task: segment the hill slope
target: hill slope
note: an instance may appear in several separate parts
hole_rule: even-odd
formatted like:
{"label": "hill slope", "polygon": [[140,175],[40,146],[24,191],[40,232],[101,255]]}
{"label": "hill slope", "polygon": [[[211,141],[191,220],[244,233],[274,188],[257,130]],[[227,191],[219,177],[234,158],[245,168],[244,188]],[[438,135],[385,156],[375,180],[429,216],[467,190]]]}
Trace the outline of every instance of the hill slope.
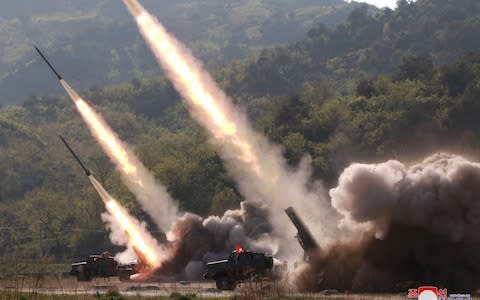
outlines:
{"label": "hill slope", "polygon": [[314,81],[326,78],[344,81],[361,76],[373,76],[392,73],[406,56],[425,56],[432,59],[434,63],[440,64],[451,61],[466,52],[480,49],[480,18],[480,2],[475,0],[460,0],[456,1],[442,0],[419,0],[410,4],[405,1],[400,3],[398,8],[394,11],[387,9],[375,15],[369,14],[366,8],[358,8],[349,17],[346,22],[333,29],[322,26],[310,30],[306,38],[290,46],[264,50],[255,60],[232,69],[229,78],[240,78],[234,74],[246,72],[250,75],[235,82],[235,90],[238,96],[245,91],[253,92],[257,95],[280,95],[294,92],[304,81]]}
{"label": "hill slope", "polygon": [[[259,57],[216,67],[214,74],[248,113],[255,128],[283,147],[285,157],[294,168],[306,153],[311,155],[314,178],[323,180],[327,188],[335,186],[339,173],[352,161],[372,162],[394,158],[409,162],[418,160],[431,153],[445,150],[460,153],[478,161],[480,157],[480,104],[480,48],[469,54],[460,53],[474,49],[476,41],[465,39],[450,47],[436,41],[479,32],[475,17],[479,3],[467,0],[457,0],[456,4],[435,9],[434,4],[441,0],[419,0],[413,5],[402,6],[397,12],[386,11],[375,17],[366,16],[363,10],[357,11],[342,25],[333,30],[313,30],[305,40],[290,46],[266,51]],[[0,109],[0,228],[0,254],[3,258],[0,268],[7,268],[16,261],[10,255],[35,259],[44,256],[54,261],[100,251],[110,247],[99,215],[102,205],[95,192],[56,137],[60,133],[66,137],[98,178],[135,215],[148,220],[124,185],[76,113],[70,99],[40,96],[24,103]],[[191,118],[166,78],[153,76],[121,85],[79,92],[99,111],[124,140],[133,145],[140,158],[178,201],[182,209],[203,215],[220,214],[226,209],[237,207],[241,198],[234,183],[202,130]],[[463,20],[456,18],[448,24],[457,26],[435,26],[427,30],[413,26],[440,20],[444,14],[451,15],[458,10]],[[392,22],[389,35],[377,32],[368,40],[367,28],[384,28],[387,21]],[[379,42],[392,48],[382,56],[375,46]],[[384,61],[389,63],[375,65],[363,64],[363,59],[373,62]],[[415,55],[421,45],[429,45],[420,56]],[[398,18],[411,21],[397,28]],[[360,57],[361,49],[371,51],[368,56]],[[331,67],[340,64],[344,69]],[[250,78],[262,81],[255,84]]]}
{"label": "hill slope", "polygon": [[[149,51],[140,37],[134,23],[121,2],[113,0],[91,1],[48,1],[43,5],[22,1],[10,2],[2,9],[0,23],[0,103],[17,103],[34,94],[53,92],[57,94],[61,91],[51,83],[32,48],[32,44],[38,44],[72,83],[81,87],[90,87],[129,80],[151,73],[159,72]],[[261,47],[288,43],[298,40],[314,25],[324,23],[333,26],[343,21],[358,4],[349,4],[341,0],[303,1],[244,0],[240,1],[222,0],[150,1],[144,3],[167,27],[172,32],[194,49],[195,53],[206,62],[225,61],[247,56]]]}

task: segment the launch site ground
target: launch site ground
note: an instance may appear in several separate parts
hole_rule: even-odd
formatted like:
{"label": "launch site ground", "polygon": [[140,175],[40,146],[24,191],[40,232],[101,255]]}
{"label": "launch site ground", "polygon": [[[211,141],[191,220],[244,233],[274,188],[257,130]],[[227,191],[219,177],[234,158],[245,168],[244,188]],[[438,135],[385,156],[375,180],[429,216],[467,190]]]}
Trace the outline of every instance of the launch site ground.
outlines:
{"label": "launch site ground", "polygon": [[115,279],[97,279],[90,282],[78,282],[74,279],[50,277],[39,279],[35,278],[8,280],[0,280],[0,299],[38,299],[42,300],[53,299],[137,299],[145,298],[150,299],[194,299],[198,298],[205,299],[332,299],[336,300],[343,299],[361,300],[406,299],[406,294],[359,294],[341,293],[333,291],[325,291],[318,293],[281,292],[274,284],[267,283],[260,287],[250,284],[240,285],[234,292],[216,290],[214,282],[189,282],[167,283],[143,283],[121,282]]}

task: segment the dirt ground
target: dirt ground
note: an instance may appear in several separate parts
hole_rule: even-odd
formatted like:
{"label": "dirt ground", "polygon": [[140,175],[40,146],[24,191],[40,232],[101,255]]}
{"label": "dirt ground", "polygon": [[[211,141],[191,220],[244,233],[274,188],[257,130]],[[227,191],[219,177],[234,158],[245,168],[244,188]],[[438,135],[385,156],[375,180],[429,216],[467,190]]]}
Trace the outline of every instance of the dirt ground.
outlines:
{"label": "dirt ground", "polygon": [[324,291],[320,293],[302,294],[289,289],[284,283],[264,282],[261,286],[250,283],[240,284],[235,291],[220,291],[216,289],[214,281],[194,282],[150,283],[120,282],[117,278],[95,279],[90,282],[77,282],[75,278],[51,275],[47,276],[22,277],[0,280],[0,290],[7,292],[14,292],[33,293],[63,298],[61,295],[89,295],[96,296],[105,294],[113,290],[118,291],[123,297],[144,298],[171,297],[175,299],[179,295],[185,295],[189,298],[250,299],[325,299],[382,300],[387,299],[392,300],[407,300],[406,294],[380,294],[376,295],[339,293],[335,291]]}
{"label": "dirt ground", "polygon": [[98,278],[88,282],[79,282],[74,278],[62,278],[58,276],[40,276],[36,277],[21,277],[13,279],[0,280],[0,289],[5,290],[15,290],[29,292],[35,291],[39,293],[54,294],[91,294],[104,293],[110,290],[117,290],[123,295],[151,295],[168,296],[175,293],[186,294],[208,294],[217,295],[226,294],[216,290],[214,282],[197,282],[193,283],[189,282],[173,283],[146,283],[122,282],[115,278]]}

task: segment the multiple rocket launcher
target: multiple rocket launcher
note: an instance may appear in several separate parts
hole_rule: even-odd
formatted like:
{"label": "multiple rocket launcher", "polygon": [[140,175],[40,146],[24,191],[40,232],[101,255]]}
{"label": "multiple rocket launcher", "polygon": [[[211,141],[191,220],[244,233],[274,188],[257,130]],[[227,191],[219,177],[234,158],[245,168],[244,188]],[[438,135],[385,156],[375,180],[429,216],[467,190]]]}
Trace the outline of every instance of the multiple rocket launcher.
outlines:
{"label": "multiple rocket launcher", "polygon": [[[146,240],[150,240],[152,238],[141,228],[140,224],[133,217],[129,215],[127,211],[119,205],[117,201],[113,199],[94,177],[63,137],[59,136],[66,147],[83,170],[102,199],[108,212],[117,220],[122,224],[121,227],[124,232],[128,237],[128,240],[133,242],[131,246],[136,254],[139,261],[138,268],[142,269],[149,269],[145,267],[157,266],[158,263],[155,255],[150,255],[154,246],[150,243],[145,243]],[[36,50],[55,75],[78,108],[78,103],[82,101],[79,95],[71,88],[39,49],[35,46]]]}
{"label": "multiple rocket launcher", "polygon": [[[291,221],[298,231],[296,238],[304,251],[304,259],[308,262],[313,254],[321,248],[318,245],[318,244],[309,230],[301,219],[296,212],[293,207],[288,207],[285,211],[287,215]],[[73,95],[78,97],[72,97],[72,101],[77,101],[73,99],[79,98],[78,96],[63,79],[62,77],[39,49],[38,47],[34,46],[35,49],[52,71],[65,89],[67,93],[71,96]],[[63,137],[59,136],[62,141],[83,170],[86,176],[88,177],[92,176],[91,172],[85,166],[77,155]],[[127,6],[129,3],[127,0]]]}

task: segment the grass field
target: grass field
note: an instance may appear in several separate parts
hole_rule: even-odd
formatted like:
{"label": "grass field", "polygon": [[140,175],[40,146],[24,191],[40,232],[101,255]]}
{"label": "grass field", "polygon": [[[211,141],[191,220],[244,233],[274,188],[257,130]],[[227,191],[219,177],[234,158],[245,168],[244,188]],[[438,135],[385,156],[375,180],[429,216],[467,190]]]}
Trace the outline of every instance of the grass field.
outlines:
{"label": "grass field", "polygon": [[[59,299],[72,300],[115,300],[126,299],[124,300],[132,299],[173,300],[179,300],[200,299],[191,295],[183,295],[161,296],[155,296],[151,297],[147,296],[123,296],[119,294],[114,292],[101,295],[49,295],[34,293],[22,293],[4,292],[0,292],[0,300],[12,299],[25,300],[29,299],[42,300],[55,300]],[[201,299],[214,299],[218,300],[227,299],[235,299],[235,297],[221,298],[202,298]]]}
{"label": "grass field", "polygon": [[0,300],[8,299],[21,300],[31,299],[36,300],[52,300],[56,299],[77,300],[109,299],[113,300],[146,299],[179,300],[209,299],[230,300],[241,300],[252,299],[256,300],[293,299],[297,300],[304,299],[355,300],[407,300],[406,292],[401,294],[357,294],[333,292],[329,293],[300,293],[288,290],[284,284],[271,282],[261,286],[249,283],[241,284],[234,292],[226,291],[221,292],[215,289],[215,283],[211,281],[183,283],[145,283],[121,282],[117,279],[95,279],[90,282],[77,282],[74,278],[48,275],[49,276],[19,276],[9,279],[0,280]]}
{"label": "grass field", "polygon": [[108,300],[118,300],[123,299],[127,300],[134,299],[171,300],[192,300],[196,299],[235,300],[260,299],[264,300],[285,299],[285,300],[290,299],[298,300],[305,299],[323,299],[338,300],[342,299],[349,300],[377,300],[406,299],[406,296],[394,295],[371,295],[345,294],[328,296],[315,294],[303,295],[287,295],[281,296],[277,295],[273,296],[254,294],[244,294],[242,293],[229,296],[209,297],[201,296],[194,294],[187,294],[173,293],[168,296],[128,295],[123,295],[113,289],[105,293],[89,294],[44,294],[36,292],[0,291],[0,300],[7,299],[13,299],[24,300],[28,299],[41,300],[55,300],[59,299],[74,300],[93,300],[97,299]]}

